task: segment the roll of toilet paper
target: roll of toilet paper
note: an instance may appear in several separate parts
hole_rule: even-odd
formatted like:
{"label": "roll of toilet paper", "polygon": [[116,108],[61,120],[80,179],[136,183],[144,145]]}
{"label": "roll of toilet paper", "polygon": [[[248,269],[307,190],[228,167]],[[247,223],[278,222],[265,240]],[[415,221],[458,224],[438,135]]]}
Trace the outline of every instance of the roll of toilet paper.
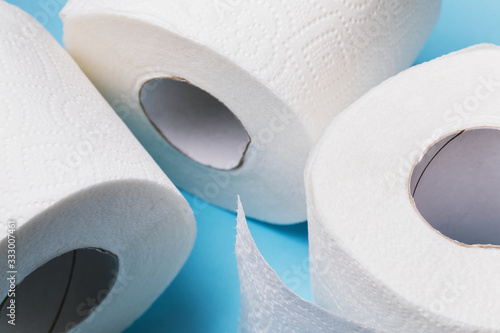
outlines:
{"label": "roll of toilet paper", "polygon": [[234,196],[240,194],[251,217],[274,223],[291,223],[306,220],[303,170],[312,144],[332,118],[366,91],[386,78],[411,65],[430,32],[438,16],[440,0],[401,1],[379,0],[374,1],[296,0],[247,1],[237,0],[198,0],[194,1],[158,0],[114,0],[110,1],[86,0],[70,0],[62,13],[65,47],[175,184],[205,200],[228,209],[234,209]]}
{"label": "roll of toilet paper", "polygon": [[[267,331],[280,331],[282,327],[309,327],[311,331],[323,332],[317,318],[334,319],[345,325],[347,319],[365,327],[384,332],[500,332],[500,240],[499,209],[500,174],[497,169],[500,162],[500,46],[480,45],[454,53],[408,70],[388,80],[365,95],[332,122],[311,153],[305,173],[308,210],[311,284],[315,303],[330,314],[324,314],[290,293],[270,270],[251,268],[265,266],[245,228],[239,227],[238,257],[244,304],[241,319],[251,332],[263,331],[259,325],[269,325]],[[258,309],[270,308],[275,310],[262,312]],[[264,296],[275,293],[271,300]],[[266,284],[271,291],[262,291]]]}
{"label": "roll of toilet paper", "polygon": [[175,277],[191,251],[196,230],[193,214],[185,200],[67,54],[38,22],[14,6],[0,1],[0,189],[0,256],[1,260],[0,299],[1,305],[0,332],[121,332],[145,311]]}

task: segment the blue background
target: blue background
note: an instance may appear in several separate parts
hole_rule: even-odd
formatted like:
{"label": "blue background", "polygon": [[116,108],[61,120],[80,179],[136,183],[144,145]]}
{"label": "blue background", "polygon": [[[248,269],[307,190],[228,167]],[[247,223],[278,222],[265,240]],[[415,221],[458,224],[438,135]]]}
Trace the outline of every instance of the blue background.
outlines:
{"label": "blue background", "polygon": [[[235,234],[235,214],[208,205],[206,208],[197,212],[198,234],[194,249],[186,264],[172,284],[157,300],[149,310],[128,329],[125,333],[152,332],[237,332],[240,306],[239,284],[234,250]],[[415,63],[424,62],[454,51],[479,43],[487,42],[500,45],[500,0],[444,0],[440,19],[428,42]],[[266,259],[290,288],[306,299],[311,299],[311,294],[309,289],[307,227],[305,223],[287,227],[277,227],[249,220],[249,226],[259,248]],[[58,13],[67,0],[7,0],[33,15],[61,42],[62,36],[62,25]],[[193,197],[184,193],[190,204],[194,201]]]}

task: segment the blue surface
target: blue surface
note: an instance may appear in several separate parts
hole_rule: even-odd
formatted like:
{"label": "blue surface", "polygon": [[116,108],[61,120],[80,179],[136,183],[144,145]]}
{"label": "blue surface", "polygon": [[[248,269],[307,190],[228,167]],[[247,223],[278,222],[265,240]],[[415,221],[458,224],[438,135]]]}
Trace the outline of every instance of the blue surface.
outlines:
{"label": "blue surface", "polygon": [[[234,253],[235,229],[235,215],[203,203],[191,196],[185,195],[190,204],[197,207],[198,237],[192,254],[176,279],[147,312],[128,329],[125,333],[152,332],[236,332],[238,323],[240,305],[239,284]],[[417,60],[420,63],[474,44],[486,42],[500,45],[500,0],[444,0],[441,16],[436,28]],[[266,259],[290,288],[306,299],[312,299],[309,288],[307,230],[305,223],[289,227],[276,227],[249,220],[249,226],[259,248]],[[56,13],[63,7],[66,0],[7,0],[33,15],[61,42],[62,25]]]}

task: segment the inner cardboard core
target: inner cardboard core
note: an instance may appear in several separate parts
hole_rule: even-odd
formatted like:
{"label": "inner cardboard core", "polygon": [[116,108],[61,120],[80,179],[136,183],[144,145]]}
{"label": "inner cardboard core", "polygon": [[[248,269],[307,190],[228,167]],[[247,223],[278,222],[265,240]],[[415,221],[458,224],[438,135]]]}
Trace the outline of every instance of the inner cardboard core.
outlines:
{"label": "inner cardboard core", "polygon": [[250,138],[242,124],[226,106],[210,94],[182,79],[168,78],[149,80],[141,89],[140,98],[143,108],[150,121],[170,144],[182,153],[197,162],[217,169],[228,170],[236,168],[242,164],[245,153],[250,142]]}
{"label": "inner cardboard core", "polygon": [[[58,333],[68,331],[89,316],[95,307],[101,303],[108,294],[115,282],[118,270],[118,260],[116,256],[110,253],[96,249],[80,249],[68,252],[51,260],[31,273],[20,283],[16,287],[14,298],[6,297],[3,301],[1,309],[0,332],[37,332]],[[10,309],[11,299],[15,299],[15,326],[8,324]]]}
{"label": "inner cardboard core", "polygon": [[420,161],[414,168],[410,183],[410,192],[414,200],[415,205],[422,216],[431,226],[449,238],[468,245],[500,245],[500,130],[492,128],[478,128],[455,133],[450,135],[431,146]]}

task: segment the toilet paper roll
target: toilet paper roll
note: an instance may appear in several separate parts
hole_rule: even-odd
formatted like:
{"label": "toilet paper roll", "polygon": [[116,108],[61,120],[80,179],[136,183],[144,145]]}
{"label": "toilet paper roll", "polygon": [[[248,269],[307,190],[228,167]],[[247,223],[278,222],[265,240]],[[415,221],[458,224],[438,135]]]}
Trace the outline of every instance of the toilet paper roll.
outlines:
{"label": "toilet paper roll", "polygon": [[440,0],[400,1],[381,0],[373,1],[296,0],[292,1],[274,0],[269,1],[213,0],[180,1],[172,0],[114,0],[110,1],[86,0],[70,0],[62,13],[65,47],[175,184],[203,199],[227,209],[234,209],[234,197],[238,193],[245,202],[248,214],[257,219],[275,223],[301,222],[306,219],[303,171],[312,144],[332,118],[366,91],[386,78],[411,65],[430,32],[438,16]]}
{"label": "toilet paper roll", "polygon": [[[334,120],[311,153],[306,170],[309,233],[311,285],[315,303],[330,314],[322,314],[285,288],[269,268],[262,269],[262,275],[254,266],[265,267],[246,229],[239,225],[238,255],[243,303],[242,325],[254,332],[280,332],[282,327],[307,327],[312,332],[323,332],[316,318],[346,318],[365,327],[384,332],[500,332],[500,244],[499,207],[500,175],[498,171],[500,149],[500,46],[481,45],[454,53],[408,70],[374,88]],[[272,291],[262,291],[266,284]],[[264,296],[273,293],[272,300]]]}
{"label": "toilet paper roll", "polygon": [[14,6],[0,1],[0,236],[0,253],[2,271],[0,275],[0,332],[121,332],[145,311],[175,277],[191,251],[196,230],[193,214],[185,200],[67,54],[38,22]]}

